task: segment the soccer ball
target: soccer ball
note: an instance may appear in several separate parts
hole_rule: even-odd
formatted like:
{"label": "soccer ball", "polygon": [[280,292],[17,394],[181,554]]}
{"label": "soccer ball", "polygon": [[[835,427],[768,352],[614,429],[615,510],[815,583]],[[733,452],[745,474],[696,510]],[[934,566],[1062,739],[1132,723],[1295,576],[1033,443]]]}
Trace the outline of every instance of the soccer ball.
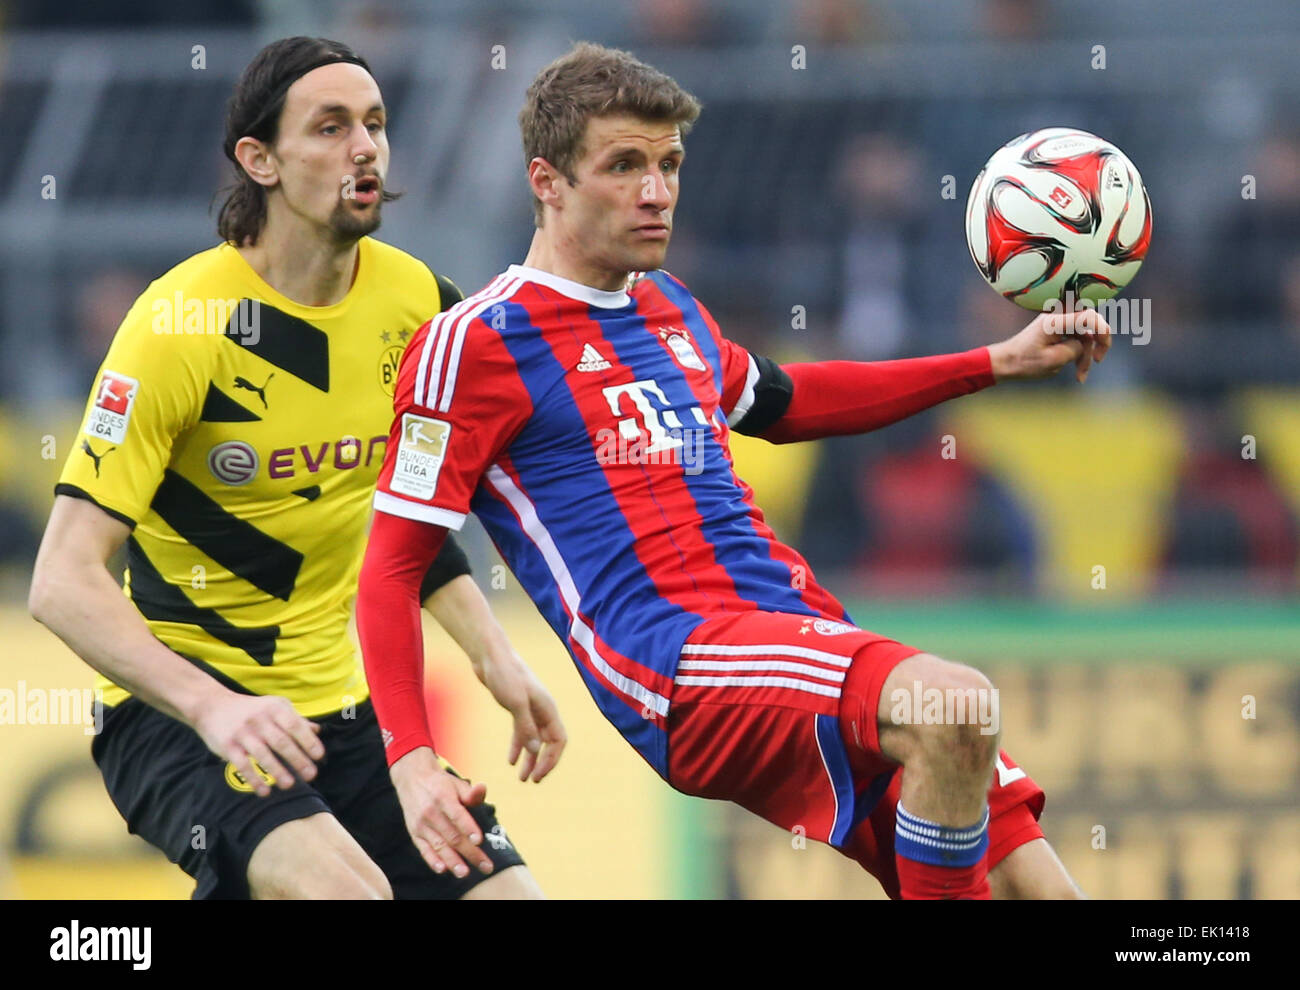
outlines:
{"label": "soccer ball", "polygon": [[1152,222],[1149,198],[1137,169],[1117,147],[1090,133],[1068,128],[1048,128],[1019,136],[994,153],[974,181],[968,198],[965,222],[969,250],[984,279],[1003,296],[1030,310],[1045,310],[1054,299],[1066,304],[1084,299],[1096,302],[1112,297],[1131,281],[1143,262],[1150,243]]}

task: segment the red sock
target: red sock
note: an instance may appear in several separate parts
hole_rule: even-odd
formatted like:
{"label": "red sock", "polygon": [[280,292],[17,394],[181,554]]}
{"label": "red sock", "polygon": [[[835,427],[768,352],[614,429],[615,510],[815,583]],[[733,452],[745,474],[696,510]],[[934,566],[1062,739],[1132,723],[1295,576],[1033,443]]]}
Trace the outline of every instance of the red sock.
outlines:
{"label": "red sock", "polygon": [[987,856],[973,866],[961,868],[938,866],[915,861],[896,853],[896,865],[901,898],[907,900],[952,899],[972,899],[985,900],[992,899],[987,871]]}
{"label": "red sock", "polygon": [[945,826],[916,816],[906,811],[900,801],[896,807],[895,847],[897,872],[901,899],[992,899],[987,876],[988,822],[987,807],[977,823],[964,827]]}

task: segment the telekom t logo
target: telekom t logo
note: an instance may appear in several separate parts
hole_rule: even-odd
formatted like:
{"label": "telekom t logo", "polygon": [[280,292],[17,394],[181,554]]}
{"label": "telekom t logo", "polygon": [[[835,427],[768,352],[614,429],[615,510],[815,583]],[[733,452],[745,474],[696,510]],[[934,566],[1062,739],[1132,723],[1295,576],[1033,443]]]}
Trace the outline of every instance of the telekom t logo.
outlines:
{"label": "telekom t logo", "polygon": [[[604,387],[602,391],[613,414],[618,417],[622,415],[621,401],[624,396],[630,398],[635,409],[640,415],[651,443],[643,449],[646,454],[682,447],[683,426],[675,411],[669,407],[670,402],[653,378],[624,384]],[[619,434],[629,441],[637,441],[641,435],[641,428],[635,415],[617,419]],[[708,424],[700,407],[692,407],[693,416],[702,427]],[[650,401],[651,394],[659,400],[658,407]]]}

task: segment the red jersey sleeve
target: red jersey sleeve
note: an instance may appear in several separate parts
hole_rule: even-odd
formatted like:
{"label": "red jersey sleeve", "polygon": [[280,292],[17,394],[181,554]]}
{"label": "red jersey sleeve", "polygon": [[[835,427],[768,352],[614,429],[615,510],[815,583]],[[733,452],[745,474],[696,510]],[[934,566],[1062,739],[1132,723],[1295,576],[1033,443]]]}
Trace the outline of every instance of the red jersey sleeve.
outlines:
{"label": "red jersey sleeve", "polygon": [[513,359],[498,331],[463,304],[436,317],[417,332],[404,355],[395,392],[394,419],[376,489],[375,508],[382,512],[460,530],[468,513],[471,499],[482,475],[503,453],[532,412],[532,403]]}
{"label": "red jersey sleeve", "polygon": [[361,572],[357,602],[357,625],[366,671],[389,765],[417,747],[433,745],[423,698],[423,650],[419,612],[421,582],[443,545],[446,529],[461,529],[481,475],[502,455],[533,409],[514,361],[496,329],[481,320],[471,301],[440,314],[416,333],[403,356],[394,397],[395,415],[375,496],[376,515]]}
{"label": "red jersey sleeve", "polygon": [[752,406],[755,394],[754,390],[759,378],[759,368],[753,355],[746,349],[719,335],[715,336],[721,357],[722,375],[721,407],[730,425],[734,425],[747,414]]}
{"label": "red jersey sleeve", "polygon": [[826,361],[814,363],[779,365],[726,339],[708,310],[695,300],[719,352],[721,367],[720,407],[733,431],[783,443],[865,432],[894,423],[939,403],[996,384],[987,346],[959,353],[881,362]]}

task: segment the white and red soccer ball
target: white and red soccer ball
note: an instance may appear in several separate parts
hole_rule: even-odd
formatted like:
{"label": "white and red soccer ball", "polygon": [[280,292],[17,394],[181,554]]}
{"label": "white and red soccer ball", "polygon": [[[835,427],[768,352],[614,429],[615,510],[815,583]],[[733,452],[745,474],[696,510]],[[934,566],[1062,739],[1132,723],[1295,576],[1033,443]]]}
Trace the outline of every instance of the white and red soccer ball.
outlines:
{"label": "white and red soccer ball", "polygon": [[1091,133],[1067,128],[1048,128],[1019,136],[994,153],[974,181],[966,206],[966,234],[971,254],[984,279],[1003,296],[1030,310],[1041,311],[1053,302],[1088,299],[1095,303],[1112,297],[1131,281],[1143,262],[1150,243],[1152,222],[1149,198],[1137,169],[1117,147]]}

